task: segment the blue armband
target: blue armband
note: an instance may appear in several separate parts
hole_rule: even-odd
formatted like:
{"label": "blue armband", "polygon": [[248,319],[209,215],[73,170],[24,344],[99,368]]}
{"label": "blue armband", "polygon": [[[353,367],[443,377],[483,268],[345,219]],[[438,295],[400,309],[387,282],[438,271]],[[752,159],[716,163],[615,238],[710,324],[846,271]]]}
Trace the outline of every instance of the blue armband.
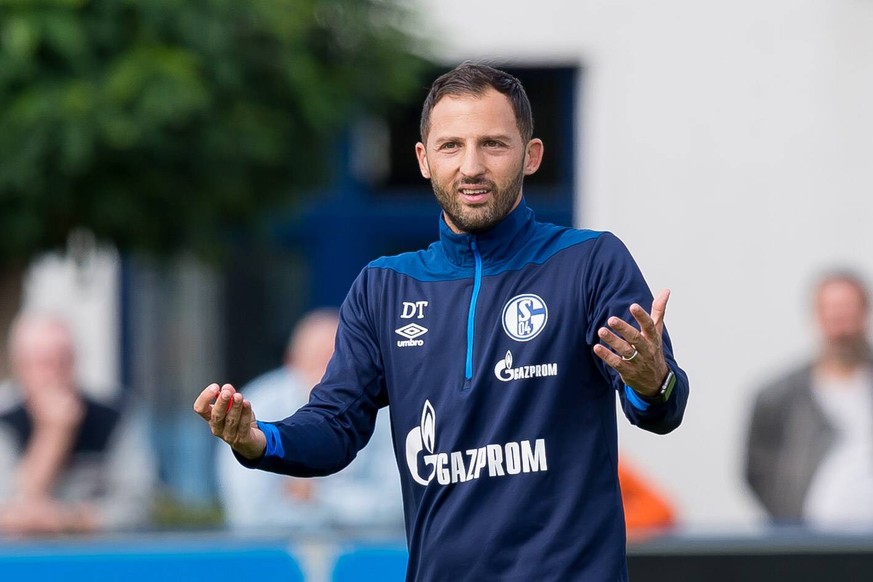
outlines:
{"label": "blue armband", "polygon": [[264,457],[284,457],[284,448],[282,444],[279,432],[276,426],[272,424],[259,421],[255,421],[258,427],[264,434],[267,442]]}
{"label": "blue armband", "polygon": [[668,370],[668,373],[657,395],[651,398],[646,398],[637,393],[634,389],[627,385],[624,386],[626,395],[628,399],[634,407],[641,411],[646,411],[651,404],[662,404],[668,401],[672,393],[674,387],[677,381],[676,377],[672,370]]}
{"label": "blue armband", "polygon": [[629,402],[636,408],[641,411],[647,411],[651,404],[642,399],[642,397],[635,392],[630,386],[626,385],[624,387],[626,396]]}

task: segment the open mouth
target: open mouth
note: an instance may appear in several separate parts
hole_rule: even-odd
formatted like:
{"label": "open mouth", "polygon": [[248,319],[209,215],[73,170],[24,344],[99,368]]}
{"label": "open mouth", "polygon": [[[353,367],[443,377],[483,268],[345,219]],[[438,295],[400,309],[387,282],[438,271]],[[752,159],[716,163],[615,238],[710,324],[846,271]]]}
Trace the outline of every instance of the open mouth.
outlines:
{"label": "open mouth", "polygon": [[485,202],[490,195],[491,189],[487,187],[460,187],[458,191],[462,200],[467,203],[473,204]]}

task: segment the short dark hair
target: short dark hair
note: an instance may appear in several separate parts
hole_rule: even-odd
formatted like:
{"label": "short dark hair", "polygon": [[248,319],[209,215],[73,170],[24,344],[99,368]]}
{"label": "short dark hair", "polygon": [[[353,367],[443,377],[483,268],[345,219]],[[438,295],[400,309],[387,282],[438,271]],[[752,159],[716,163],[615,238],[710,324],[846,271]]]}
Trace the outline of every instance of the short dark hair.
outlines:
{"label": "short dark hair", "polygon": [[506,96],[511,104],[522,139],[526,143],[532,138],[534,125],[531,106],[523,86],[517,78],[505,72],[484,64],[466,61],[454,69],[442,75],[435,80],[424,102],[420,125],[421,140],[425,143],[430,129],[430,116],[435,105],[444,97],[448,95],[457,96],[468,95],[481,96],[491,88]]}

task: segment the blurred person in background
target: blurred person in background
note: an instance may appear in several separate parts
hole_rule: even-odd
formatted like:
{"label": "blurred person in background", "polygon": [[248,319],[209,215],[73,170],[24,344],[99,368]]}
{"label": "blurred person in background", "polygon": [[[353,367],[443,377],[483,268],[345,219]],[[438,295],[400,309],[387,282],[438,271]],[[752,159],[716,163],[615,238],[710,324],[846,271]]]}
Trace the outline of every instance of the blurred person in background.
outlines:
{"label": "blurred person in background", "polygon": [[[400,483],[390,437],[390,421],[386,410],[377,417],[376,429],[370,443],[347,468],[329,477],[306,479],[248,469],[238,462],[229,448],[219,443],[217,468],[218,486],[227,526],[235,530],[262,530],[266,527],[305,532],[342,529],[370,533],[377,531],[403,535],[403,517]],[[281,419],[291,415],[308,402],[310,391],[321,379],[333,353],[338,321],[338,310],[324,308],[307,313],[296,325],[288,341],[282,366],[257,377],[240,390],[265,418]]]}
{"label": "blurred person in background", "polygon": [[814,309],[820,337],[820,350],[814,360],[786,374],[760,391],[755,402],[747,435],[746,478],[752,491],[774,522],[802,524],[826,528],[873,527],[873,362],[868,336],[869,291],[860,276],[848,270],[823,275],[814,286]]}
{"label": "blurred person in background", "polygon": [[22,536],[132,529],[149,524],[156,467],[143,424],[137,420],[120,404],[105,404],[89,397],[76,382],[74,338],[66,322],[55,315],[24,312],[16,318],[10,330],[8,349],[15,399],[0,414],[0,533],[12,536]]}

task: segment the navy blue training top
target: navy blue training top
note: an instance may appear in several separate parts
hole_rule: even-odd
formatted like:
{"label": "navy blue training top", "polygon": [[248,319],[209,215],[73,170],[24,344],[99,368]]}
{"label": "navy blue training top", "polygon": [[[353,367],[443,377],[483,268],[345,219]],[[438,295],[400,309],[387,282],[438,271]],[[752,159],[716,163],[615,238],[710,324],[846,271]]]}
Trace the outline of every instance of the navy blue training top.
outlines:
{"label": "navy blue training top", "polygon": [[371,437],[377,410],[389,404],[394,448],[401,477],[409,554],[408,581],[425,582],[487,581],[598,582],[627,580],[624,519],[617,474],[616,392],[629,422],[654,433],[668,433],[680,424],[688,395],[688,378],[674,360],[669,336],[664,332],[664,353],[678,381],[667,403],[654,405],[640,399],[593,352],[598,330],[613,314],[634,323],[628,309],[633,302],[650,307],[653,296],[625,246],[613,234],[538,223],[524,201],[503,221],[485,234],[454,234],[441,219],[439,240],[426,250],[373,260],[358,276],[342,306],[334,356],[308,404],[284,421],[260,424],[269,441],[264,457],[246,465],[297,476],[327,475],[344,468]]}

